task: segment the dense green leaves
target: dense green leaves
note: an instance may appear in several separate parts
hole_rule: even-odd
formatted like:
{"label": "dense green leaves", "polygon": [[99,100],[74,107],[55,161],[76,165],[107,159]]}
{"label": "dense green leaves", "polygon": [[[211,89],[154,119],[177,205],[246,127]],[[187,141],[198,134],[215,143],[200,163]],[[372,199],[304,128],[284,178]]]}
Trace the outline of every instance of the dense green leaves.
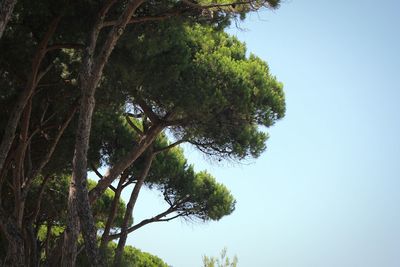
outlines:
{"label": "dense green leaves", "polygon": [[[133,267],[131,266],[140,267],[169,267],[166,263],[158,257],[149,253],[140,250],[131,246],[126,246],[123,253],[121,262],[120,267]],[[114,253],[116,246],[115,242],[111,242],[103,253],[104,259],[105,257],[106,266],[113,266]],[[82,252],[77,259],[77,266],[88,266],[89,264],[87,259]]]}
{"label": "dense green leaves", "polygon": [[[243,158],[247,156],[257,157],[265,148],[266,134],[258,129],[258,125],[269,127],[278,119],[284,117],[285,107],[282,85],[270,74],[267,64],[252,54],[247,59],[245,46],[236,39],[212,28],[199,25],[174,24],[164,23],[139,35],[135,32],[127,35],[116,50],[112,59],[113,68],[108,70],[106,76],[112,84],[106,82],[104,86],[112,86],[116,83],[127,95],[134,106],[136,97],[142,99],[160,116],[174,111],[175,119],[171,124],[170,130],[176,139],[184,139],[190,142],[206,153],[222,157]],[[146,53],[137,53],[145,49]]]}
{"label": "dense green leaves", "polygon": [[[120,39],[103,73],[90,68],[102,60],[106,63],[108,55],[101,53],[113,26],[130,2],[117,0],[108,11],[97,38],[90,34],[99,12],[105,1],[33,1],[20,0],[14,9],[14,14],[1,39],[0,50],[8,52],[0,54],[0,136],[4,137],[5,128],[10,129],[7,139],[0,170],[0,231],[10,244],[16,244],[12,259],[18,259],[18,254],[25,253],[35,261],[35,253],[43,254],[43,258],[61,252],[57,243],[66,225],[68,191],[76,185],[85,185],[85,180],[78,183],[70,183],[74,147],[85,152],[86,147],[75,146],[78,121],[78,104],[88,91],[84,82],[96,76],[101,83],[93,82],[92,91],[98,87],[94,114],[85,125],[91,125],[87,170],[122,166],[102,189],[97,200],[85,214],[93,212],[97,228],[106,233],[105,240],[122,229],[126,204],[116,198],[117,207],[115,217],[111,211],[116,193],[138,183],[145,166],[144,154],[157,153],[145,181],[146,186],[160,191],[170,208],[164,213],[143,222],[140,227],[151,222],[179,217],[203,221],[220,219],[234,210],[235,201],[229,190],[205,171],[197,173],[187,162],[179,146],[169,149],[173,142],[188,142],[210,156],[240,160],[247,157],[258,157],[265,148],[268,135],[265,130],[285,115],[285,105],[282,84],[271,74],[266,63],[254,55],[247,55],[245,45],[222,30],[234,18],[244,18],[246,13],[264,6],[271,8],[277,6],[278,0],[233,3],[227,0],[175,1],[145,1],[135,12],[130,25]],[[159,260],[127,247],[123,261],[126,266],[165,266]],[[96,235],[92,234],[90,244],[96,245]],[[127,225],[132,227],[133,220],[129,214]],[[111,182],[120,179],[119,189]],[[85,105],[81,105],[80,115],[85,114]],[[96,187],[95,182],[89,182],[89,188]],[[18,113],[12,113],[15,106],[19,106]],[[83,199],[82,207],[90,207]],[[15,104],[21,95],[21,105]],[[13,122],[14,127],[7,127],[8,122]],[[112,227],[109,237],[106,228]],[[112,243],[108,248],[111,252],[114,248]],[[40,246],[31,241],[36,238]],[[113,190],[104,190],[109,185]],[[32,237],[24,236],[27,231]],[[16,240],[22,235],[24,240]]]}

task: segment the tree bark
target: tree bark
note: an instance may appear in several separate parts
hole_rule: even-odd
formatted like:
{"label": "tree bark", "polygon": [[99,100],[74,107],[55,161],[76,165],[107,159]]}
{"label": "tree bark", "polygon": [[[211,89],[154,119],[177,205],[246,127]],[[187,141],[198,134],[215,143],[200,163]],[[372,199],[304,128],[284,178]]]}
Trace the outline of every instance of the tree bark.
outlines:
{"label": "tree bark", "polygon": [[16,219],[12,217],[8,218],[9,219],[4,220],[4,216],[3,212],[0,212],[2,217],[0,222],[2,231],[3,232],[8,244],[6,258],[3,266],[24,267],[25,265],[25,259],[24,242],[23,235],[17,226]]}
{"label": "tree bark", "polygon": [[3,0],[1,4],[0,5],[0,40],[2,36],[8,22],[11,17],[14,7],[17,1],[18,0]]}
{"label": "tree bark", "polygon": [[47,51],[47,46],[50,39],[54,33],[56,29],[61,18],[61,16],[58,16],[51,22],[48,30],[43,38],[40,43],[37,50],[32,63],[32,69],[26,86],[22,93],[21,93],[9,118],[3,134],[0,146],[0,172],[3,170],[4,164],[14,139],[16,130],[20,120],[22,114],[25,107],[32,95],[40,79],[38,75],[40,66],[43,59]]}
{"label": "tree bark", "polygon": [[87,153],[89,145],[89,140],[91,124],[91,119],[95,103],[94,97],[95,87],[89,84],[87,89],[84,93],[81,100],[80,111],[78,123],[78,128],[76,134],[75,148],[73,162],[73,172],[69,190],[67,231],[65,236],[62,262],[62,266],[74,266],[76,258],[76,243],[79,232],[79,224],[78,219],[80,219],[80,226],[82,227],[85,243],[85,249],[92,266],[99,266],[96,239],[96,230],[94,225],[94,221],[88,199],[87,178]]}
{"label": "tree bark", "polygon": [[111,229],[116,216],[117,211],[121,193],[123,189],[123,185],[128,176],[127,173],[122,173],[121,177],[115,192],[113,201],[110,213],[107,220],[101,240],[100,247],[100,251],[101,253],[105,251],[107,247],[109,240],[108,235],[109,237],[110,229]]}
{"label": "tree bark", "polygon": [[[67,218],[67,223],[66,228],[63,235],[63,242],[61,260],[61,267],[74,267],[76,259],[77,253],[77,240],[79,233],[80,228],[79,225],[79,220],[77,208],[76,193],[76,187],[72,185],[72,180],[69,189],[68,203]],[[53,253],[54,253],[52,257],[49,261],[51,267],[58,259],[59,248],[57,245]]]}
{"label": "tree bark", "polygon": [[89,46],[87,47],[79,78],[80,86],[82,93],[79,118],[75,143],[75,149],[73,161],[73,170],[72,179],[70,185],[68,207],[67,228],[68,230],[65,235],[64,250],[68,252],[69,257],[63,255],[63,266],[74,266],[76,258],[76,242],[79,231],[75,216],[78,213],[85,243],[86,254],[92,266],[102,266],[99,261],[96,237],[97,232],[96,230],[88,196],[87,181],[87,155],[91,125],[92,115],[95,104],[94,94],[99,82],[105,65],[111,53],[130,19],[135,11],[145,0],[130,0],[125,9],[119,18],[117,23],[110,31],[98,55],[94,59],[94,53],[96,46],[98,33],[101,28],[101,24],[109,9],[115,1],[107,1],[105,5],[99,13],[99,17],[93,28],[90,38]]}
{"label": "tree bark", "polygon": [[127,232],[129,225],[128,226],[129,221],[132,216],[133,210],[140,192],[142,186],[147,176],[151,166],[154,156],[150,148],[150,151],[147,151],[144,168],[138,178],[134,188],[132,192],[128,203],[126,209],[123,221],[121,228],[121,234],[115,254],[114,265],[116,267],[120,266],[124,249],[126,243],[128,232]]}
{"label": "tree bark", "polygon": [[90,202],[92,203],[98,199],[98,198],[108,187],[118,176],[118,175],[124,171],[135,162],[154,141],[157,137],[162,131],[164,129],[162,125],[153,125],[145,134],[126,156],[122,159],[110,169],[109,169],[107,173],[90,192]]}

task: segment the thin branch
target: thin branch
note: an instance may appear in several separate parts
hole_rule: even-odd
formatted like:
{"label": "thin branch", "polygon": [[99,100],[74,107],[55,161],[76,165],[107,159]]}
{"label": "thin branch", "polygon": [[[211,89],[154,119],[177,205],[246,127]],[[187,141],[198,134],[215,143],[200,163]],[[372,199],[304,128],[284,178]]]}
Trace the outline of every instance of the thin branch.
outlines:
{"label": "thin branch", "polygon": [[120,198],[121,193],[123,189],[123,184],[126,179],[127,179],[128,175],[128,174],[124,172],[121,176],[120,180],[118,184],[117,189],[115,192],[111,208],[111,210],[109,213],[105,227],[101,238],[100,247],[100,251],[105,251],[106,248],[109,241],[108,237],[110,232],[110,230],[114,222],[116,215]]}
{"label": "thin branch", "polygon": [[[132,24],[148,22],[153,21],[162,21],[168,19],[172,17],[175,17],[182,14],[183,12],[184,11],[179,11],[177,10],[173,12],[168,12],[163,14],[163,15],[154,16],[136,17],[130,19],[128,23],[128,24]],[[102,25],[103,29],[105,27],[113,26],[118,22],[115,20],[111,21],[108,21],[103,23]]]}
{"label": "thin branch", "polygon": [[157,115],[147,103],[140,97],[135,97],[135,100],[140,107],[153,124],[158,124],[160,123],[160,119]]}
{"label": "thin branch", "polygon": [[44,157],[37,167],[33,172],[26,180],[23,186],[24,194],[25,195],[27,194],[28,190],[34,179],[42,170],[47,164],[50,160],[54,152],[56,147],[64,132],[68,126],[75,114],[77,110],[78,106],[74,104],[69,113],[66,119],[62,125],[61,126],[56,136],[50,146],[49,149]]}
{"label": "thin branch", "polygon": [[134,123],[130,118],[130,116],[125,116],[127,122],[131,128],[133,128],[141,138],[144,134],[143,131],[137,127]]}
{"label": "thin branch", "polygon": [[123,251],[125,246],[128,233],[128,226],[129,220],[132,216],[133,210],[137,201],[140,191],[148,174],[154,158],[154,154],[152,152],[152,147],[150,147],[145,156],[145,161],[144,166],[138,178],[138,180],[134,188],[131,193],[131,195],[126,208],[123,221],[121,225],[121,235],[115,253],[114,265],[119,266],[121,261]]}
{"label": "thin branch", "polygon": [[44,70],[37,74],[36,82],[35,86],[36,88],[42,78],[50,71],[54,64],[52,63],[48,65]]}
{"label": "thin branch", "polygon": [[38,74],[41,63],[46,54],[46,50],[48,43],[55,31],[62,16],[58,16],[52,20],[47,31],[39,44],[31,65],[31,72],[25,89],[20,95],[10,116],[7,123],[0,146],[0,172],[3,168],[3,164],[6,159],[14,139],[16,130],[21,117],[23,111],[26,105],[33,94],[35,90],[37,83]]}
{"label": "thin branch", "polygon": [[[90,164],[90,166],[91,168],[94,173],[98,176],[100,180],[104,178],[104,177],[97,169],[93,163],[92,161]],[[114,186],[110,184],[109,187],[114,193],[118,190],[114,187]]]}
{"label": "thin branch", "polygon": [[46,186],[46,185],[50,177],[50,175],[46,175],[43,180],[41,185],[40,188],[39,194],[37,198],[35,208],[33,212],[33,216],[32,221],[34,223],[36,222],[40,209],[42,198],[43,200],[43,196]]}
{"label": "thin branch", "polygon": [[158,149],[154,151],[154,154],[158,154],[162,152],[166,151],[178,145],[187,141],[186,139],[182,139],[169,145],[165,147]]}
{"label": "thin branch", "polygon": [[160,219],[156,222],[167,222],[177,218],[185,215],[185,213],[178,213],[177,215],[167,218],[163,219]]}
{"label": "thin branch", "polygon": [[137,114],[127,112],[123,114],[126,116],[132,117],[138,119],[143,117],[144,115],[143,113]]}
{"label": "thin branch", "polygon": [[[165,221],[167,219],[161,219],[164,217],[176,211],[174,208],[170,208],[165,211],[151,218],[143,220],[137,224],[129,228],[128,228],[127,232],[128,234],[150,223],[156,222],[160,222],[160,219]],[[110,240],[120,238],[120,236],[123,234],[121,233],[117,233],[109,236]]]}
{"label": "thin branch", "polygon": [[90,162],[90,166],[92,170],[99,178],[99,179],[103,179],[104,177],[97,169],[93,163],[94,162]]}

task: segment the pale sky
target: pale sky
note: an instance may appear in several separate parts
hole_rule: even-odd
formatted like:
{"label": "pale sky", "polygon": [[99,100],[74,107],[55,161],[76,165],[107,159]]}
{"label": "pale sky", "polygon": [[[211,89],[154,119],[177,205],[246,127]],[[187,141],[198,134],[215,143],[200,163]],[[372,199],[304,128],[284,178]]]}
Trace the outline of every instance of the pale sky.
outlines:
{"label": "pale sky", "polygon": [[[174,267],[201,267],[203,254],[216,256],[223,247],[227,247],[229,256],[238,255],[240,267],[400,267],[400,25],[400,1],[350,1],[292,0],[283,2],[280,9],[252,15],[240,26],[247,31],[230,30],[247,44],[248,50],[267,61],[273,74],[284,83],[287,102],[287,116],[271,128],[267,151],[259,158],[243,166],[207,162],[195,149],[186,147],[186,155],[198,170],[206,169],[229,188],[237,200],[236,212],[217,222],[190,224],[180,221],[150,224],[132,234],[128,240],[129,244],[156,255]],[[161,199],[145,190],[140,196],[135,213],[137,222],[163,208]]]}

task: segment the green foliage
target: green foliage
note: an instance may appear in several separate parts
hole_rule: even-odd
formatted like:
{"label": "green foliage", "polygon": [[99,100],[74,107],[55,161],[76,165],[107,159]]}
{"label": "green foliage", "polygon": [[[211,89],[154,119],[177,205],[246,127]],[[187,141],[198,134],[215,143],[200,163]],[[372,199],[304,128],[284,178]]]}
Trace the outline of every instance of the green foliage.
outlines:
{"label": "green foliage", "polygon": [[[140,267],[168,267],[168,265],[158,257],[149,253],[145,252],[131,246],[125,246],[120,267],[133,267],[131,266]],[[107,266],[113,266],[113,262],[116,246],[116,242],[110,242],[106,250],[103,255]],[[78,257],[77,262],[77,266],[90,266],[84,253],[81,253]]]}
{"label": "green foliage", "polygon": [[236,201],[227,188],[223,185],[219,183],[208,173],[204,171],[197,173],[193,171],[193,166],[188,166],[183,156],[183,150],[176,148],[157,156],[149,173],[148,179],[146,184],[151,187],[155,187],[162,192],[165,200],[171,205],[178,205],[177,212],[187,219],[193,219],[197,218],[204,221],[209,220],[218,220],[227,215],[231,214],[234,209]]}
{"label": "green foliage", "polygon": [[248,156],[258,157],[265,148],[265,142],[268,136],[257,127],[262,126],[268,127],[284,116],[285,108],[284,96],[282,86],[269,72],[267,64],[252,54],[247,59],[245,46],[235,38],[213,28],[199,25],[165,22],[154,27],[137,32],[128,33],[115,51],[111,60],[113,68],[108,68],[103,86],[108,87],[118,86],[127,96],[128,101],[135,107],[135,98],[141,98],[161,117],[171,111],[175,112],[175,122],[169,127],[176,139],[185,139],[209,155],[242,159]]}
{"label": "green foliage", "polygon": [[[68,192],[70,177],[71,176],[63,175],[54,177],[49,180],[43,193],[42,199],[38,216],[38,221],[41,224],[49,224],[53,226],[59,226],[62,230],[65,226],[67,207]],[[99,229],[103,228],[107,220],[114,196],[114,192],[108,188],[105,192],[93,206],[93,213],[95,217],[97,226]],[[29,193],[28,200],[26,206],[27,211],[31,213],[35,208],[39,195],[40,183],[36,181]],[[118,227],[121,225],[125,211],[125,201],[119,200],[114,226]],[[96,183],[90,179],[88,183],[89,188],[94,187]],[[59,234],[61,232],[55,228],[51,229]],[[58,235],[54,232],[55,236]]]}
{"label": "green foliage", "polygon": [[227,256],[227,249],[225,248],[221,251],[219,259],[218,257],[213,257],[203,256],[203,267],[236,267],[238,262],[238,259],[236,255],[234,257],[232,260]]}
{"label": "green foliage", "polygon": [[[260,130],[260,126],[268,127],[285,115],[285,105],[282,85],[270,73],[266,63],[254,55],[246,56],[245,45],[222,31],[233,17],[243,17],[250,10],[266,4],[275,8],[279,0],[257,1],[250,4],[204,9],[187,6],[181,1],[166,1],[146,1],[135,14],[135,18],[160,15],[167,11],[177,12],[181,16],[160,22],[140,23],[128,28],[117,46],[107,66],[96,95],[96,108],[93,117],[88,158],[89,168],[117,164],[138,142],[139,136],[128,124],[123,116],[125,112],[143,112],[137,103],[142,99],[159,118],[173,112],[172,121],[150,147],[157,149],[167,146],[173,140],[186,140],[210,156],[242,159],[249,156],[257,158],[264,149],[268,134]],[[47,0],[36,2],[20,0],[15,9],[14,16],[0,42],[0,57],[0,137],[2,135],[18,96],[29,80],[34,56],[50,22],[57,16],[62,15],[60,22],[49,44],[72,44],[84,46],[91,27],[104,1],[93,0],[73,1],[53,1]],[[40,165],[72,107],[77,104],[81,93],[77,85],[83,49],[49,49],[39,67],[39,73],[44,75],[34,91],[29,129],[30,138],[22,172],[28,174]],[[218,220],[234,210],[235,200],[227,188],[218,182],[207,172],[196,173],[187,163],[181,149],[176,148],[157,154],[145,185],[161,191],[169,205],[176,207],[176,214],[188,219]],[[44,189],[37,219],[32,224],[38,231],[38,242],[45,242],[50,235],[50,247],[54,246],[54,238],[59,236],[65,227],[67,199],[77,120],[76,116],[61,138],[51,159],[29,189],[23,219],[29,221],[35,212],[43,177],[50,177]],[[20,188],[11,188],[13,159],[11,158],[6,169],[1,172],[1,202],[6,214],[11,214],[15,206],[13,193]],[[124,256],[124,266],[166,266],[160,259],[127,246]],[[98,229],[102,229],[108,217],[114,193],[108,189],[92,207]],[[143,167],[143,158],[139,158],[129,169],[129,182],[135,182]],[[107,16],[107,21],[115,20],[126,6],[127,1],[117,1]],[[113,231],[121,225],[126,205],[119,201]],[[150,123],[146,115],[132,121],[140,129],[145,129]],[[197,4],[229,4],[228,0],[200,0]],[[106,37],[109,30],[103,29],[99,36],[98,47]],[[115,244],[111,244],[107,261],[111,264]],[[13,148],[18,147],[20,140],[15,138]],[[90,189],[94,186],[95,182],[89,182]]]}

